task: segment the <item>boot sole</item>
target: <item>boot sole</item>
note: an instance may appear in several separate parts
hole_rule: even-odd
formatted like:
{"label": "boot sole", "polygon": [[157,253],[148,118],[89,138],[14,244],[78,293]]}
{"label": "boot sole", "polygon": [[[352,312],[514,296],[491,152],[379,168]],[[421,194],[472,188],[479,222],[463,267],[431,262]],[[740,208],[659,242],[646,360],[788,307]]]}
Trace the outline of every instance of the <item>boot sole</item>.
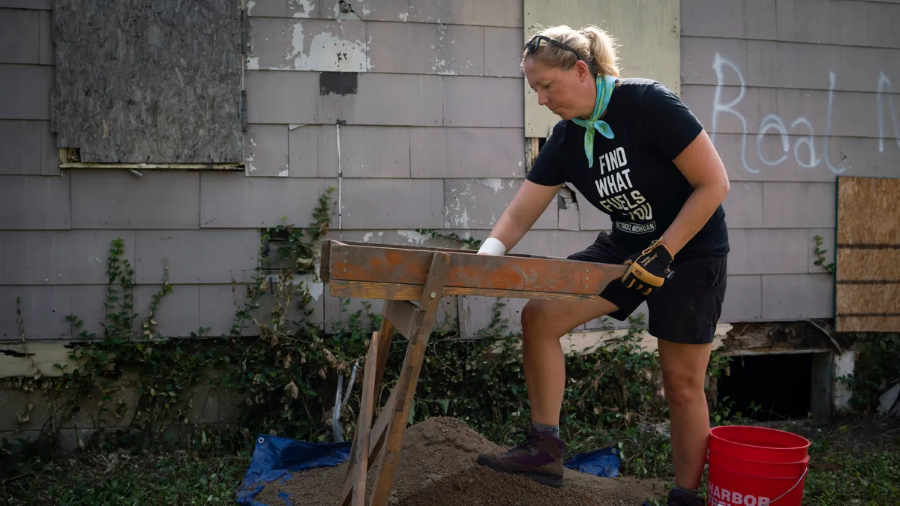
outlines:
{"label": "boot sole", "polygon": [[519,470],[511,469],[496,465],[491,461],[479,455],[476,463],[500,473],[515,475],[526,477],[543,485],[557,488],[561,488],[563,484],[563,478],[549,475],[542,473]]}

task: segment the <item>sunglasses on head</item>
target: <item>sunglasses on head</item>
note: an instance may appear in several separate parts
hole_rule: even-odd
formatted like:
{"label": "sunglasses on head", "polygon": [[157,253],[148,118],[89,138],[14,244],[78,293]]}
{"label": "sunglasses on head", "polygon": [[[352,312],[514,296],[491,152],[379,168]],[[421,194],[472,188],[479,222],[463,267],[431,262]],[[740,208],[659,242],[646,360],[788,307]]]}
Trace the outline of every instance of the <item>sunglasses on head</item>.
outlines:
{"label": "sunglasses on head", "polygon": [[540,46],[541,41],[544,40],[553,45],[565,50],[572,51],[575,55],[577,60],[582,60],[579,54],[572,47],[542,35],[537,35],[530,40],[525,46],[528,54],[532,54],[536,53]]}

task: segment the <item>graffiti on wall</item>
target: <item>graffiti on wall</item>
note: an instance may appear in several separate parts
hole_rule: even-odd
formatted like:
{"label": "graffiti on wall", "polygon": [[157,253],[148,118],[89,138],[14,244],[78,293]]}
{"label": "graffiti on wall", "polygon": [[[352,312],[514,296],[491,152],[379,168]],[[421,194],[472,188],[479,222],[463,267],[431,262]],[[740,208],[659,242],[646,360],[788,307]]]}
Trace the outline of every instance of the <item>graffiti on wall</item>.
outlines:
{"label": "graffiti on wall", "polygon": [[[716,74],[716,87],[713,101],[710,137],[714,143],[720,118],[730,114],[742,124],[741,141],[741,157],[743,168],[750,173],[759,173],[761,166],[748,160],[748,151],[755,150],[757,161],[764,166],[774,167],[783,163],[791,157],[797,165],[810,169],[823,166],[836,175],[848,170],[844,165],[831,159],[828,146],[832,136],[834,96],[836,84],[836,74],[830,71],[827,102],[821,105],[826,110],[824,130],[817,131],[807,117],[801,116],[787,120],[774,113],[766,114],[762,119],[755,134],[756,142],[754,147],[751,140],[752,130],[745,117],[737,107],[745,99],[746,83],[740,67],[718,52],[714,56],[712,67]],[[875,100],[878,122],[878,150],[883,153],[885,135],[891,133],[884,128],[893,126],[893,136],[900,148],[900,127],[894,103],[891,80],[882,71],[878,80]],[[725,85],[727,74],[735,76],[739,83],[737,96],[730,100],[723,98],[723,92],[730,87]],[[782,150],[774,156],[764,150],[765,135],[777,135]]]}

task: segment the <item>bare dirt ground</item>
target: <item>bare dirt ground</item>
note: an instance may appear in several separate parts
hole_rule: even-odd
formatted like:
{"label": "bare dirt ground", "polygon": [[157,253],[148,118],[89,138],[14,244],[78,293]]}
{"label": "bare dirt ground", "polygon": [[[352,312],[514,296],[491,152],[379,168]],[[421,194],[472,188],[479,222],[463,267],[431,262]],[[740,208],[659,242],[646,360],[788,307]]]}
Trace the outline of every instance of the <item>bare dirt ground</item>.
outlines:
{"label": "bare dirt ground", "polygon": [[[607,506],[640,505],[644,500],[661,497],[665,492],[663,480],[639,480],[627,478],[602,478],[566,469],[563,487],[558,489],[538,484],[525,478],[498,473],[478,465],[475,460],[479,452],[497,450],[497,446],[470,429],[465,423],[455,418],[436,417],[407,428],[390,502],[400,506],[450,505],[467,506],[485,505],[508,506]],[[270,485],[257,494],[256,500],[271,506],[285,504],[283,497],[289,498],[290,503],[311,506],[336,506],[346,469],[345,463],[337,467],[321,468],[298,473],[288,481]],[[367,490],[367,502],[377,471],[377,466],[369,471]]]}

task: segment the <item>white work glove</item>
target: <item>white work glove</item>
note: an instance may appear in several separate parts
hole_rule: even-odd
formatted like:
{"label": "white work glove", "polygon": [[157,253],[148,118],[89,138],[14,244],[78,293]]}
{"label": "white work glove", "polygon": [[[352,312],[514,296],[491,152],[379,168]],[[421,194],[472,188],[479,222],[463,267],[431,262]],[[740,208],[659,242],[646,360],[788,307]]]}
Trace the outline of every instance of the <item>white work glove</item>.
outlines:
{"label": "white work glove", "polygon": [[504,244],[496,238],[490,237],[484,241],[478,252],[479,255],[483,255],[502,256],[506,254],[506,248]]}

